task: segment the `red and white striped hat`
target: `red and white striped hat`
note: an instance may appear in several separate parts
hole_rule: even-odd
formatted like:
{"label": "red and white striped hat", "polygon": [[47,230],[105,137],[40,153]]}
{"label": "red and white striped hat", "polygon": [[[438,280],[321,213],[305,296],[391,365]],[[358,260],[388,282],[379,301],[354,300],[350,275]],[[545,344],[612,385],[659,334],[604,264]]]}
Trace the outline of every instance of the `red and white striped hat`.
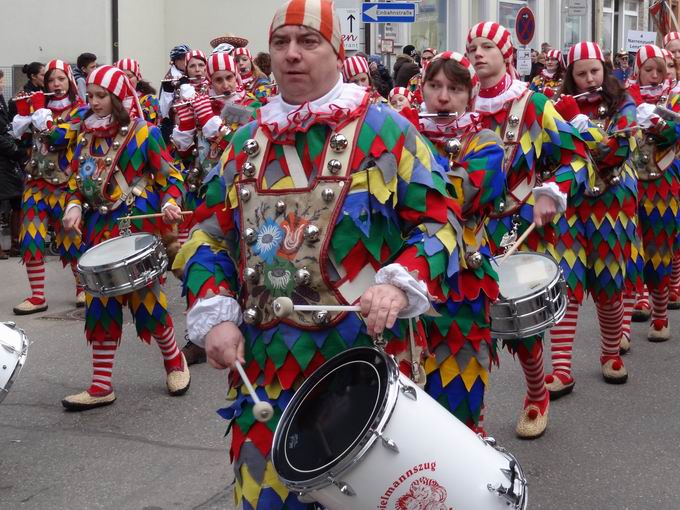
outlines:
{"label": "red and white striped hat", "polygon": [[69,91],[75,93],[73,94],[78,94],[78,90],[72,70],[71,66],[66,62],[62,60],[58,59],[53,59],[47,63],[46,73],[52,70],[59,70],[63,71],[66,75],[68,79],[69,83]]}
{"label": "red and white striped hat", "polygon": [[640,47],[636,54],[635,58],[634,67],[634,74],[636,77],[639,73],[640,69],[648,59],[653,58],[660,58],[665,61],[664,56],[662,50],[658,46],[649,44],[644,46]]}
{"label": "red and white striped hat", "polygon": [[663,55],[665,59],[672,59],[674,58],[671,52],[668,50],[664,48],[661,49]]}
{"label": "red and white striped hat", "polygon": [[512,58],[513,52],[513,46],[510,32],[504,27],[498,23],[489,21],[479,23],[473,26],[468,33],[467,38],[467,44],[471,43],[473,39],[480,37],[485,38],[493,42],[498,48],[506,61]]}
{"label": "red and white striped hat", "polygon": [[567,65],[570,65],[579,60],[594,59],[604,62],[604,56],[600,47],[597,43],[584,41],[572,46],[569,51],[567,61]]}
{"label": "red and white striped hat", "polygon": [[202,60],[207,64],[207,58],[205,54],[205,53],[200,50],[192,50],[187,53],[186,53],[185,57],[187,64],[192,58],[196,58]]}
{"label": "red and white striped hat", "polygon": [[270,26],[269,37],[270,43],[273,33],[279,28],[289,25],[296,25],[308,27],[319,32],[323,38],[329,42],[340,59],[345,57],[339,18],[332,0],[290,0],[277,10]]}
{"label": "red and white striped hat", "polygon": [[389,92],[388,99],[392,99],[393,96],[398,95],[402,95],[406,97],[409,102],[413,102],[413,95],[411,91],[407,88],[403,87],[395,87]]}
{"label": "red and white striped hat", "polygon": [[122,70],[113,66],[105,65],[97,68],[88,75],[87,80],[87,85],[97,85],[105,89],[120,100],[131,116],[143,118],[142,110],[137,95],[128,78]]}
{"label": "red and white striped hat", "polygon": [[369,68],[367,60],[363,57],[359,56],[352,56],[344,59],[342,70],[344,79],[347,83],[352,78],[362,73],[369,74]]}
{"label": "red and white striped hat", "polygon": [[241,83],[241,77],[237,66],[233,57],[225,52],[219,52],[211,55],[208,61],[208,77],[210,78],[216,71],[230,71],[235,75],[239,84]]}
{"label": "red and white striped hat", "polygon": [[680,39],[680,32],[672,31],[674,32],[670,32],[664,36],[663,41],[663,46],[666,47],[671,41]]}
{"label": "red and white striped hat", "polygon": [[546,53],[546,57],[556,59],[558,62],[560,67],[564,68],[564,62],[561,51],[555,49],[551,49]]}
{"label": "red and white striped hat", "polygon": [[481,87],[481,83],[473,65],[468,58],[457,52],[449,51],[445,51],[434,56],[433,62],[440,59],[445,60],[452,60],[456,62],[468,71],[471,85],[470,96],[468,103],[468,111],[473,113],[475,106],[476,100]]}
{"label": "red and white striped hat", "polygon": [[247,56],[248,59],[252,61],[253,59],[252,55],[248,48],[244,47],[239,47],[241,48],[235,48],[233,52],[233,56],[235,57],[243,55]]}
{"label": "red and white striped hat", "polygon": [[136,76],[138,80],[141,80],[142,78],[140,66],[137,60],[128,58],[117,61],[114,66],[124,71],[130,71]]}

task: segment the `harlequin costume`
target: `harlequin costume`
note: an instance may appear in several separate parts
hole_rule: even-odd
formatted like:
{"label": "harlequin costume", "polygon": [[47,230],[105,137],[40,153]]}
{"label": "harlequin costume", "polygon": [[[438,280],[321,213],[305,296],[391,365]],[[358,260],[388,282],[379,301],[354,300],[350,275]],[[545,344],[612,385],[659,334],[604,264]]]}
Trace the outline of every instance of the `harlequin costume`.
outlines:
{"label": "harlequin costume", "polygon": [[547,58],[552,58],[557,60],[559,64],[558,71],[550,72],[544,68],[538,75],[534,77],[529,87],[529,89],[535,92],[539,92],[551,98],[558,92],[562,84],[563,79],[561,75],[565,72],[562,54],[559,50],[549,50],[546,55]]}
{"label": "harlequin costume", "polygon": [[252,55],[249,49],[245,47],[239,47],[234,49],[233,55],[234,59],[238,61],[238,56],[245,56],[250,62],[251,67],[250,71],[240,73],[244,89],[253,95],[261,104],[265,104],[273,94],[272,86],[268,77],[264,76],[256,77],[253,70],[254,63]]}
{"label": "harlequin costume", "polygon": [[[239,324],[243,305],[246,371],[260,398],[273,404],[275,417],[266,424],[253,421],[253,400],[235,379],[230,393],[235,402],[219,414],[232,421],[231,457],[236,474],[235,500],[245,509],[313,508],[300,502],[278,480],[269,461],[273,433],[281,413],[304,378],[329,358],[351,346],[373,345],[358,314],[333,312],[299,313],[281,321],[272,316],[271,301],[278,296],[290,296],[297,303],[354,303],[373,282],[394,283],[403,276],[410,305],[400,317],[412,317],[429,308],[427,293],[441,297],[446,288],[445,274],[452,278],[459,270],[458,240],[454,229],[456,205],[445,192],[446,178],[414,126],[390,109],[369,104],[365,89],[342,81],[340,75],[335,86],[318,100],[290,106],[279,95],[257,111],[257,120],[238,130],[221,161],[221,175],[209,182],[204,209],[197,214],[203,220],[179,253],[176,265],[185,264],[184,286],[190,308],[187,318],[190,339],[198,343],[214,325],[227,320]],[[276,11],[269,35],[286,24],[301,24],[318,31],[329,42],[340,59],[344,57],[338,16],[329,0],[292,0]],[[404,349],[402,320],[384,334],[394,350]]]}
{"label": "harlequin costume", "polygon": [[[533,221],[535,197],[548,193],[558,205],[558,214],[565,209],[567,195],[555,185],[540,185],[557,172],[573,181],[581,180],[587,172],[585,145],[576,135],[570,125],[563,120],[545,95],[527,90],[527,84],[512,78],[514,71],[511,61],[513,51],[510,34],[505,28],[495,22],[485,22],[473,26],[467,37],[468,45],[474,39],[480,37],[490,40],[497,46],[506,62],[507,72],[498,84],[480,91],[476,104],[477,112],[481,114],[481,125],[495,132],[502,138],[505,149],[505,166],[507,186],[506,196],[498,202],[496,210],[491,212],[487,227],[492,255],[502,254],[504,236],[520,237]],[[525,376],[527,391],[524,407],[517,424],[517,433],[520,437],[529,438],[540,436],[548,425],[549,396],[545,388],[543,368],[543,335],[535,335],[525,339],[505,341],[505,345],[518,357]],[[536,228],[528,237],[520,249],[546,253],[557,237],[551,224],[542,228]]]}
{"label": "harlequin costume", "polygon": [[[88,76],[87,84],[99,85],[121,101],[130,116],[130,124],[121,126],[114,120],[99,117],[86,106],[68,123],[60,124],[55,131],[78,136],[72,163],[73,173],[69,181],[70,194],[67,211],[78,206],[83,212],[83,232],[85,245],[89,248],[121,234],[118,218],[123,216],[156,213],[168,205],[181,203],[182,180],[167,151],[158,128],[145,121],[137,96],[124,73],[114,66],[101,66]],[[132,313],[138,337],[148,343],[153,339],[158,343],[164,359],[167,389],[171,395],[181,395],[188,389],[190,378],[187,365],[175,342],[173,322],[169,314],[166,297],[156,281],[142,289],[116,297],[96,297],[87,293],[85,321],[85,334],[93,353],[93,372],[92,383],[88,390],[67,397],[61,402],[68,410],[84,410],[112,403],[115,399],[111,378],[115,352],[121,339],[123,306],[127,305]],[[131,221],[130,231],[158,234],[165,228],[158,219],[147,219]]]}
{"label": "harlequin costume", "polygon": [[[160,114],[160,104],[158,98],[153,94],[144,94],[137,92],[139,102],[143,112],[144,118],[146,121],[152,124],[158,125],[160,121],[159,112]],[[128,58],[117,61],[114,65],[124,71],[128,71],[133,73],[139,81],[143,80],[140,66],[137,60]]]}
{"label": "harlequin costume", "polygon": [[[347,57],[343,62],[342,72],[345,83],[350,83],[355,76],[365,73],[372,84],[372,80],[370,76],[369,66],[367,61],[364,57],[358,56]],[[367,89],[369,93],[370,101],[372,104],[385,103],[388,101],[371,85]]]}
{"label": "harlequin costume", "polygon": [[473,67],[467,58],[455,52],[442,52],[434,58],[455,60],[470,73],[472,87],[466,113],[461,117],[446,124],[438,123],[433,118],[421,118],[419,131],[434,144],[441,165],[445,168],[454,190],[453,195],[462,212],[464,247],[461,251],[459,285],[451,283],[455,291],[448,294],[446,302],[435,304],[434,309],[442,316],[425,318],[428,346],[431,353],[424,364],[427,376],[426,391],[471,428],[484,432],[481,423],[485,389],[492,364],[498,362],[496,343],[490,336],[489,304],[498,298],[497,274],[493,268],[484,226],[486,214],[494,208],[494,202],[504,193],[503,150],[502,141],[496,133],[478,127],[479,117],[473,110],[480,87],[479,80]]}
{"label": "harlequin costume", "polygon": [[[574,125],[588,145],[596,170],[589,177],[583,192],[574,193],[570,199],[567,211],[556,223],[562,235],[555,246],[555,255],[558,259],[568,286],[569,302],[564,320],[551,330],[553,373],[545,378],[553,399],[571,392],[574,385],[571,369],[572,350],[580,305],[587,292],[595,302],[600,325],[601,341],[600,363],[605,381],[616,384],[626,383],[627,372],[620,355],[623,336],[629,334],[629,317],[625,330],[623,294],[639,286],[641,279],[641,258],[636,219],[637,179],[629,160],[636,143],[632,133],[637,128],[635,106],[627,94],[611,111],[598,93],[578,99],[578,103],[571,97],[562,98],[557,104],[558,110]],[[583,42],[571,47],[568,56],[569,65],[578,60],[587,59],[605,61],[600,47],[595,43]],[[564,190],[563,176],[558,172],[554,179]]]}
{"label": "harlequin costume", "polygon": [[31,159],[27,167],[27,178],[22,198],[22,221],[19,240],[21,258],[26,266],[32,296],[13,308],[15,314],[22,315],[44,311],[48,307],[44,292],[45,272],[44,266],[48,228],[53,227],[60,258],[64,267],[70,265],[76,281],[76,306],[84,306],[85,296],[76,272],[77,261],[82,251],[81,237],[75,232],[66,233],[62,228],[61,219],[66,203],[67,183],[71,172],[69,166],[73,154],[75,137],[68,135],[53,134],[54,120],[68,122],[82,104],[77,94],[78,90],[69,64],[61,60],[52,60],[47,65],[47,73],[62,72],[68,77],[69,89],[60,95],[52,95],[48,100],[42,92],[37,92],[30,96],[16,101],[18,112],[12,123],[12,133],[18,140],[27,135],[32,137]]}

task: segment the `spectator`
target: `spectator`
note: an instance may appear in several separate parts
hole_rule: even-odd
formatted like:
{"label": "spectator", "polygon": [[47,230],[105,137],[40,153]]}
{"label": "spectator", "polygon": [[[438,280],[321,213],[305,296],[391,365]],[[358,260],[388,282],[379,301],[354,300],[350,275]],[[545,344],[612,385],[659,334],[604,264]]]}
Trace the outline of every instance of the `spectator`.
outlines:
{"label": "spectator", "polygon": [[542,52],[545,56],[552,48],[552,46],[547,42],[543,42],[541,45],[541,54]]}
{"label": "spectator", "polygon": [[267,77],[271,79],[271,59],[269,53],[261,52],[256,55],[254,62]]}
{"label": "spectator", "polygon": [[393,87],[393,81],[388,69],[383,64],[380,55],[372,55],[368,57],[369,65],[369,69],[374,82],[374,86],[383,97],[387,98]]}
{"label": "spectator", "polygon": [[[29,64],[25,64],[22,69],[22,72],[27,76],[28,80],[23,88],[23,92],[30,93],[43,90],[44,84],[44,77],[46,69],[44,64],[39,62],[32,62]],[[9,113],[10,123],[16,113],[17,113],[14,101],[11,101],[9,105]],[[26,143],[30,145],[30,140]]]}
{"label": "spectator", "polygon": [[97,57],[95,54],[86,52],[78,56],[76,66],[73,70],[74,77],[78,88],[78,94],[83,101],[87,103],[86,84],[87,77],[97,66]]}
{"label": "spectator", "polygon": [[407,87],[410,79],[421,71],[414,59],[417,55],[417,51],[413,45],[407,45],[403,47],[403,53],[397,57],[393,70],[394,72],[394,85],[398,87]]}
{"label": "spectator", "polygon": [[533,49],[531,51],[531,60],[532,62],[531,71],[527,81],[531,82],[534,77],[538,76],[545,67],[545,57],[543,53],[540,53]]}
{"label": "spectator", "polygon": [[615,68],[613,74],[623,85],[630,78],[631,70],[629,58],[629,54],[622,48],[615,56]]}

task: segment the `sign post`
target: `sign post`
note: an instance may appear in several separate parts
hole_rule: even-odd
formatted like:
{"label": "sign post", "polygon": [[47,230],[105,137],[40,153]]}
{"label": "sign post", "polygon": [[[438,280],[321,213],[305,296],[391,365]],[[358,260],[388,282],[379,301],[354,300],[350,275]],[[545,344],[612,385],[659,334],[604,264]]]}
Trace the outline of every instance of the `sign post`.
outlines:
{"label": "sign post", "polygon": [[415,22],[416,10],[416,3],[390,2],[364,2],[361,9],[362,13],[362,22],[367,23],[411,23]]}
{"label": "sign post", "polygon": [[522,7],[517,14],[515,22],[515,30],[518,43],[523,46],[517,49],[517,71],[521,76],[525,76],[531,74],[531,50],[526,47],[533,39],[535,32],[535,18],[531,9],[527,7]]}

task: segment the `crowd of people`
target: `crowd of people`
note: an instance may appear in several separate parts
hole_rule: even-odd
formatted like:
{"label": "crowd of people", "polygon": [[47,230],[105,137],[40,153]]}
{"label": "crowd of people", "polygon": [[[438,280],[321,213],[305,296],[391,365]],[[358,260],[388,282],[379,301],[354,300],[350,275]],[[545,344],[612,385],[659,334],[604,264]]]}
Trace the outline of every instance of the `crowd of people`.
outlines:
{"label": "crowd of people", "polygon": [[[52,240],[63,265],[74,271],[74,303],[85,308],[85,335],[92,352],[92,380],[86,390],[63,398],[63,407],[77,412],[114,403],[113,360],[121,339],[123,307],[131,309],[138,337],[161,348],[169,395],[182,395],[190,386],[189,365],[209,361],[215,368],[232,369],[240,362],[260,399],[271,404],[278,419],[297,388],[312,372],[336,354],[352,346],[370,346],[377,335],[427,393],[473,430],[482,434],[489,371],[499,364],[499,342],[491,333],[490,304],[499,298],[499,259],[512,239],[524,238],[521,250],[549,255],[559,264],[569,300],[565,318],[550,330],[548,356],[543,333],[501,342],[520,362],[527,389],[516,426],[517,436],[532,440],[546,431],[551,402],[573,392],[572,351],[580,307],[590,295],[598,311],[602,377],[607,384],[625,384],[629,375],[622,356],[631,349],[630,320],[650,320],[649,342],[669,340],[668,308],[680,308],[680,164],[675,152],[680,132],[679,32],[665,34],[662,47],[643,45],[628,68],[628,53],[618,53],[615,70],[598,44],[584,40],[564,54],[543,44],[529,82],[518,79],[510,31],[491,20],[471,27],[463,51],[405,46],[391,73],[377,56],[345,55],[338,17],[330,0],[290,0],[277,11],[269,29],[269,50],[254,57],[246,39],[229,34],[212,40],[210,53],[181,44],[170,51],[170,66],[157,92],[132,56],[103,66],[91,52],[79,56],[75,68],[60,59],[26,65],[27,85],[8,105],[0,98],[0,199],[9,201],[10,249],[0,257],[19,256],[26,268],[31,295],[13,308],[16,315],[46,311],[45,256]],[[187,344],[180,350],[161,280],[123,295],[105,298],[88,292],[79,278],[76,264],[85,251],[121,234],[120,217],[132,216],[130,230],[162,237],[187,302]],[[232,404],[219,413],[231,422],[231,457],[236,475],[236,500],[245,508],[311,508],[270,474],[273,428],[253,419],[254,399],[235,370],[230,377]],[[296,304],[327,305],[359,304],[362,311],[297,311],[281,319],[271,305],[277,297],[290,297]],[[415,320],[417,359],[406,355],[411,319]],[[544,357],[552,360],[552,372],[544,373]],[[423,374],[410,373],[414,361]]]}

